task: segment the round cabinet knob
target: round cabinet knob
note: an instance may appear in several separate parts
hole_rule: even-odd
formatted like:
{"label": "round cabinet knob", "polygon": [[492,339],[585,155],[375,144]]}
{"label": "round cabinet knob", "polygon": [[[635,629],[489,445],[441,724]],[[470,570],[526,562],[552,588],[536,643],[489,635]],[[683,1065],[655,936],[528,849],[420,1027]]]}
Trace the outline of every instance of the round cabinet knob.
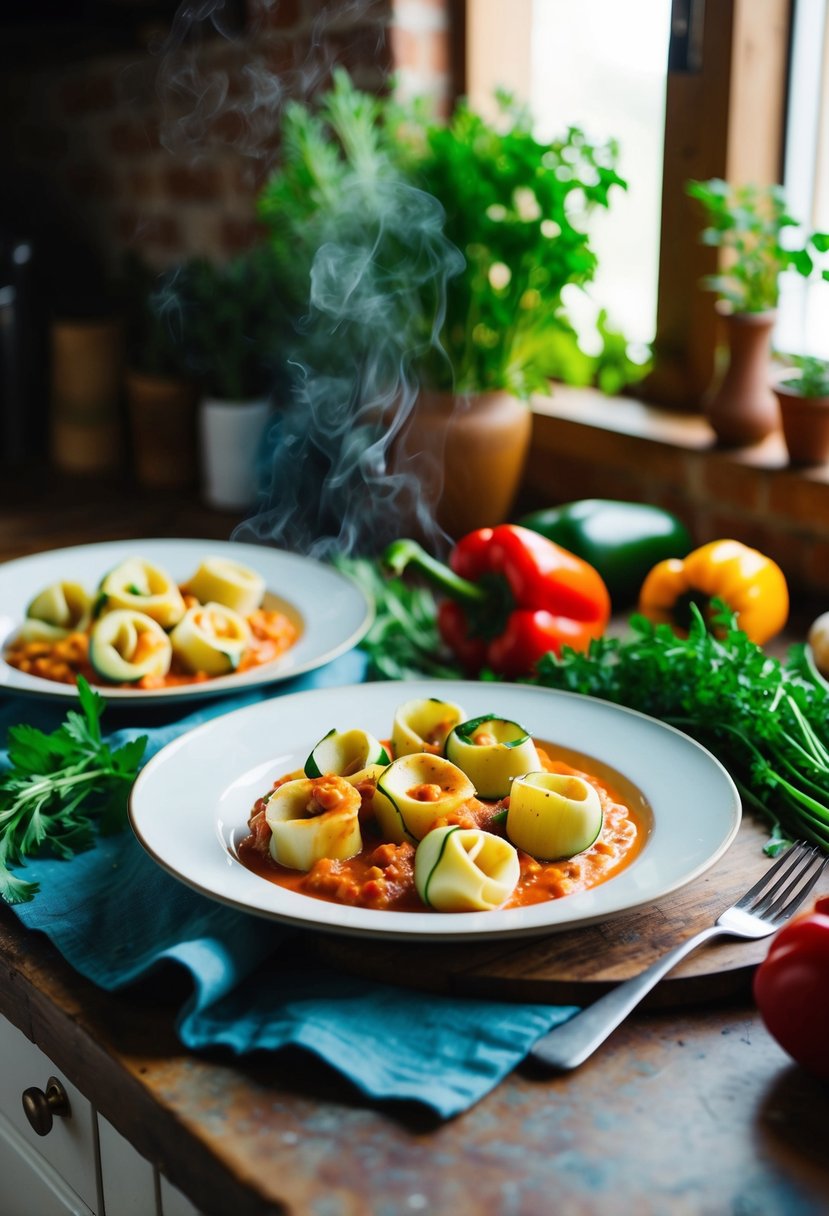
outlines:
{"label": "round cabinet knob", "polygon": [[70,1103],[62,1083],[55,1077],[49,1077],[45,1092],[37,1087],[27,1088],[22,1095],[22,1102],[25,1114],[33,1130],[40,1136],[45,1136],[52,1130],[54,1116],[63,1117],[70,1115]]}

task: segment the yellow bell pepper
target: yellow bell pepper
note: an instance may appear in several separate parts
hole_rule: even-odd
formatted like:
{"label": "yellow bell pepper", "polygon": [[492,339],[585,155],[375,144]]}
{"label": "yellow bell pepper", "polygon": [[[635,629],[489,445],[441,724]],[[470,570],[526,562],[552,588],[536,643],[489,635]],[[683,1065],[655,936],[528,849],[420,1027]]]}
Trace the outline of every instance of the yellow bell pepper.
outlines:
{"label": "yellow bell pepper", "polygon": [[671,558],[659,562],[644,579],[639,598],[639,612],[655,623],[668,623],[679,633],[684,633],[690,623],[689,603],[696,602],[705,616],[711,599],[721,599],[736,614],[738,627],[756,644],[763,645],[782,630],[788,618],[789,596],[786,580],[780,568],[772,559],[738,541],[725,539],[711,542],[696,549],[683,559]]}

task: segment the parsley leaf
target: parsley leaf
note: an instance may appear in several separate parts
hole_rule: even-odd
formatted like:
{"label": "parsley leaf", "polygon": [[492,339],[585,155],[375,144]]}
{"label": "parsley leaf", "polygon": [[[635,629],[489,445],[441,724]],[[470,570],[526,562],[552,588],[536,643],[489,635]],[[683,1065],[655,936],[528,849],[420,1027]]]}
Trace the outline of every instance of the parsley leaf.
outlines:
{"label": "parsley leaf", "polygon": [[113,751],[103,739],[100,721],[106,702],[81,676],[77,681],[80,710],[70,709],[59,728],[49,734],[27,724],[15,725],[8,730],[8,767],[0,775],[0,897],[10,905],[30,901],[36,894],[39,885],[16,876],[9,867],[23,866],[27,857],[46,852],[63,859],[93,847],[96,827],[101,833],[113,833],[125,827],[128,795],[146,749],[146,735],[131,741]]}

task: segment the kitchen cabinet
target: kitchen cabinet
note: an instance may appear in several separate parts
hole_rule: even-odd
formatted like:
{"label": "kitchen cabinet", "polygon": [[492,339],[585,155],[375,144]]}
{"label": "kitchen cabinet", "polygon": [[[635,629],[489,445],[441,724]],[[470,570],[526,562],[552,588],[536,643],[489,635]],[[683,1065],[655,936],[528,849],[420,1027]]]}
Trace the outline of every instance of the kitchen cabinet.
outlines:
{"label": "kitchen cabinet", "polygon": [[[198,1210],[152,1166],[91,1104],[66,1075],[37,1047],[4,1017],[0,1021],[0,1216],[198,1216]],[[22,1100],[24,1093],[35,1118],[39,1112],[51,1126],[42,1135],[33,1129]],[[53,1112],[46,1113],[47,1095],[51,1095]]]}

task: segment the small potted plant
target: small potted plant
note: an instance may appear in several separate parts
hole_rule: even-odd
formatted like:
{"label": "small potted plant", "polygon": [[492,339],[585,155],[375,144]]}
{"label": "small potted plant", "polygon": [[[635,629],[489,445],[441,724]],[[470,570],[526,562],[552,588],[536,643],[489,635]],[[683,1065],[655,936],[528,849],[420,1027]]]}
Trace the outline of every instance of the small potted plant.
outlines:
{"label": "small potted plant", "polygon": [[178,289],[187,365],[200,386],[198,421],[204,497],[209,504],[221,509],[234,510],[250,507],[256,496],[256,455],[281,379],[281,369],[284,358],[285,313],[280,279],[271,250],[257,245],[223,264],[198,257],[182,268]]}
{"label": "small potted plant", "polygon": [[829,363],[815,356],[791,356],[788,361],[795,370],[794,374],[786,374],[777,383],[774,390],[779,407],[783,435],[791,463],[805,465],[826,463],[829,459]]}
{"label": "small potted plant", "polygon": [[180,315],[169,307],[170,284],[176,271],[157,272],[136,255],[126,258],[120,285],[126,342],[126,363],[124,382],[131,446],[132,465],[137,481],[150,487],[189,488],[195,484],[197,476],[196,436],[196,384],[187,371]]}
{"label": "small potted plant", "polygon": [[782,186],[733,185],[718,178],[707,181],[690,181],[686,186],[689,195],[700,203],[707,221],[700,238],[703,244],[723,250],[723,264],[717,273],[702,279],[703,286],[718,293],[718,307],[726,325],[728,357],[725,373],[703,404],[706,417],[722,443],[739,446],[759,442],[779,426],[779,411],[771,383],[771,337],[776,319],[781,275],[790,271],[807,278],[818,272],[815,256],[829,251],[829,234],[804,231],[788,209]]}

